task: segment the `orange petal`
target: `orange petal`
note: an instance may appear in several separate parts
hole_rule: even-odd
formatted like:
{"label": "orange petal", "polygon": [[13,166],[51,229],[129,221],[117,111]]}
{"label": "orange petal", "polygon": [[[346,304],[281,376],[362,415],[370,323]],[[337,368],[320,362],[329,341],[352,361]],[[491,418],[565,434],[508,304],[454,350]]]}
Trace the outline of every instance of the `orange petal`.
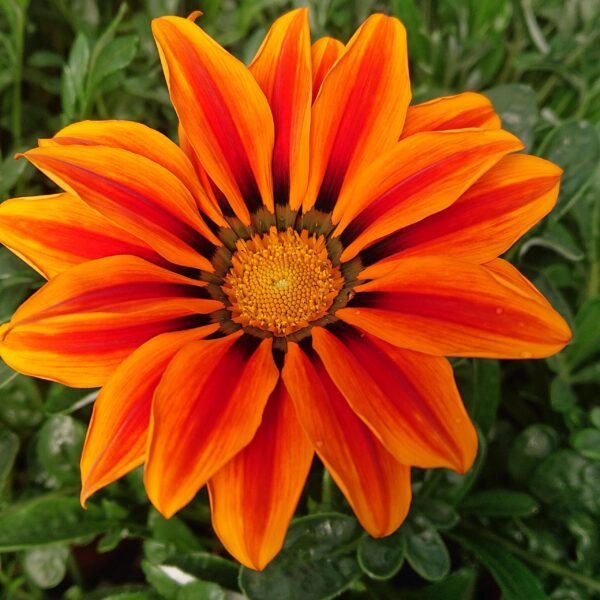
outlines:
{"label": "orange petal", "polygon": [[168,367],[155,393],[152,409],[151,425],[145,472],[145,483],[148,496],[156,508],[168,518],[188,503],[205,483],[252,440],[260,424],[265,405],[278,380],[279,372],[273,360],[270,338],[259,343],[257,338],[239,333],[221,339],[189,343],[177,354]]}
{"label": "orange petal", "polygon": [[107,120],[103,121],[83,121],[69,125],[61,130],[51,139],[39,140],[39,146],[44,147],[57,144],[62,145],[97,145],[123,149],[145,157],[162,166],[178,177],[194,197],[199,208],[203,210],[211,218],[215,220],[214,210],[194,171],[193,165],[183,151],[172,141],[161,133],[140,123],[123,120]]}
{"label": "orange petal", "polygon": [[362,525],[373,536],[378,537],[388,535],[397,529],[407,515],[411,499],[410,468],[397,462],[352,410],[331,379],[319,357],[310,349],[305,353],[296,343],[289,343],[282,375],[286,386],[294,402],[299,419],[314,446],[317,453],[344,494]]}
{"label": "orange petal", "polygon": [[439,98],[409,107],[401,138],[405,138],[419,132],[462,129],[475,127],[485,129],[500,129],[501,125],[500,120],[488,98],[481,94],[466,92],[457,95]]}
{"label": "orange petal", "polygon": [[323,80],[331,68],[343,53],[345,49],[345,45],[337,39],[330,37],[322,37],[313,44],[311,49],[312,67],[312,89],[313,103],[316,98],[321,88]]}
{"label": "orange petal", "polygon": [[222,307],[220,302],[209,299],[203,283],[173,273],[133,256],[112,256],[91,261],[75,266],[56,276],[19,307],[9,324],[4,325],[0,337],[0,353],[4,361],[16,370],[28,375],[57,381],[73,387],[95,387],[103,385],[121,362],[139,346],[160,333],[195,327],[207,323],[206,314]]}
{"label": "orange petal", "polygon": [[424,468],[447,467],[463,473],[472,465],[477,449],[477,435],[465,410],[455,384],[451,366],[446,359],[397,348],[345,325],[330,329],[313,328],[313,347],[323,362],[329,374],[352,408],[370,428],[388,450],[399,462]]}
{"label": "orange petal", "polygon": [[249,68],[265,94],[271,107],[275,128],[275,140],[273,152],[273,186],[275,201],[284,205],[290,202],[293,207],[299,207],[304,197],[308,178],[308,160],[310,127],[312,71],[311,66],[310,34],[308,18],[308,10],[304,8],[291,11],[275,21]]}
{"label": "orange petal", "polygon": [[274,135],[273,121],[268,102],[254,78],[244,65],[211,39],[205,32],[189,20],[177,17],[162,17],[153,21],[152,26],[173,103],[190,142],[208,175],[224,193],[238,217],[249,225],[249,210],[255,210],[263,203],[273,212],[271,164]]}
{"label": "orange petal", "polygon": [[228,222],[223,218],[223,213],[230,213],[230,208],[228,202],[212,181],[208,176],[188,138],[188,137],[180,123],[178,126],[178,136],[180,147],[192,164],[209,203],[211,207],[210,211],[207,211],[213,221],[221,226],[229,227]]}
{"label": "orange petal", "polygon": [[81,502],[84,507],[87,499],[96,491],[121,477],[144,462],[146,449],[147,431],[149,424],[152,397],[166,367],[175,354],[188,342],[206,337],[218,329],[218,324],[188,330],[161,334],[146,342],[125,359],[102,389],[95,403],[81,459],[81,475],[82,479]]}
{"label": "orange petal", "polygon": [[208,256],[220,242],[208,228],[199,215],[194,198],[177,177],[163,167],[145,157],[122,149],[102,146],[69,146],[55,145],[30,150],[24,154],[26,158],[66,191],[72,193],[120,227],[143,240],[160,254],[173,263],[213,271],[211,263],[203,254]]}
{"label": "orange petal", "polygon": [[[346,247],[342,255],[343,262],[352,259],[364,248],[380,238],[420,220],[449,206],[482,175],[508,153],[522,148],[521,142],[509,133],[502,131],[467,130],[463,131],[419,133],[397,143],[395,148],[379,158],[356,179],[352,186],[344,189],[333,215],[334,222],[340,221],[333,235],[342,235],[342,241]],[[346,206],[344,213],[337,206]]]}
{"label": "orange petal", "polygon": [[361,254],[362,263],[370,266],[359,275],[364,279],[377,277],[389,272],[393,261],[413,255],[443,255],[480,263],[489,261],[508,250],[521,236],[552,210],[557,198],[561,169],[552,163],[533,156],[518,154],[505,157],[486,173],[451,206],[376,243]]}
{"label": "orange petal", "polygon": [[311,444],[300,426],[290,397],[280,381],[269,399],[259,428],[251,442],[211,478],[208,483],[210,495],[213,526],[221,541],[230,553],[243,564],[251,568],[261,570],[280,550],[308,474],[314,452]]}
{"label": "orange petal", "polygon": [[369,17],[350,40],[344,53],[327,74],[313,108],[311,128],[309,186],[303,206],[306,212],[313,207],[328,212],[333,208],[343,184],[375,157],[393,147],[400,136],[411,95],[408,72],[405,29],[398,19],[378,14]]}
{"label": "orange petal", "polygon": [[170,264],[142,241],[114,224],[73,195],[66,193],[52,195],[18,198],[5,201],[0,206],[0,242],[6,246],[48,279],[77,264],[102,257],[116,255],[134,255],[158,265],[165,266]]}
{"label": "orange petal", "polygon": [[548,304],[538,292],[533,293],[529,282],[525,283],[524,278],[511,277],[504,271],[501,276],[481,266],[441,257],[412,257],[397,261],[395,268],[387,275],[356,287],[357,294],[351,306],[335,312],[339,318],[394,345],[436,355],[471,356],[498,358],[534,358],[550,356],[563,348],[569,341],[571,333],[563,318]]}

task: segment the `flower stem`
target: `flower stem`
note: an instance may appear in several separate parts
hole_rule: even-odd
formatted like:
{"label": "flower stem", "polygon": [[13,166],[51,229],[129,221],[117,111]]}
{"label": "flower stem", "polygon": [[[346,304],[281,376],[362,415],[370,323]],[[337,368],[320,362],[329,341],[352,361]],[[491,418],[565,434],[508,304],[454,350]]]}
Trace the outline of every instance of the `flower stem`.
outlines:
{"label": "flower stem", "polygon": [[15,16],[13,36],[14,52],[15,61],[13,71],[13,93],[11,119],[11,131],[13,144],[13,148],[18,149],[22,142],[22,114],[21,91],[23,68],[24,35],[25,23],[25,8],[18,7],[15,11]]}

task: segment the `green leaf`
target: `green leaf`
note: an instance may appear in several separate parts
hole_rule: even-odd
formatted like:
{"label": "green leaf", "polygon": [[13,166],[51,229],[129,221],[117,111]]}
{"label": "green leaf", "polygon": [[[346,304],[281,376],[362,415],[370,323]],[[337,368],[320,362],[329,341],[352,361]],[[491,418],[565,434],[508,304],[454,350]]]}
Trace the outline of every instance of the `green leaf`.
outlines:
{"label": "green leaf", "polygon": [[388,579],[392,577],[399,571],[402,566],[404,561],[405,545],[405,540],[403,532],[399,530],[391,535],[386,537],[377,539],[367,536],[362,539],[358,547],[357,557],[361,569],[370,577],[374,579]]}
{"label": "green leaf", "polygon": [[198,551],[202,550],[202,546],[190,528],[179,518],[175,516],[168,519],[163,518],[157,511],[151,511],[149,515],[149,525],[152,533],[153,541],[171,545],[176,549],[183,551]]}
{"label": "green leaf", "polygon": [[416,496],[411,509],[425,518],[437,529],[450,529],[456,525],[460,518],[454,506],[437,498],[433,498]]}
{"label": "green leaf", "polygon": [[69,416],[63,415],[57,415],[48,418],[40,430],[37,442],[37,456],[39,464],[51,475],[57,478],[60,482],[77,484],[80,478],[79,469],[79,463],[85,435],[85,427],[79,422]]}
{"label": "green leaf", "polygon": [[476,577],[475,569],[465,568],[452,573],[442,581],[425,587],[419,590],[404,590],[400,596],[403,600],[472,600]]}
{"label": "green leaf", "polygon": [[45,547],[32,549],[24,552],[22,559],[23,567],[26,576],[37,586],[43,589],[50,589],[56,587],[63,579],[66,573],[67,561],[69,555],[69,551],[68,547],[61,545],[52,545]]}
{"label": "green leaf", "polygon": [[479,426],[485,435],[489,432],[495,421],[498,408],[502,397],[501,388],[501,373],[499,361],[495,360],[475,360],[472,362],[473,368],[473,388],[472,395],[473,399],[470,409],[470,414],[473,419]]}
{"label": "green leaf", "polygon": [[260,573],[243,567],[240,574],[240,587],[250,600],[323,600],[335,597],[350,585],[361,573],[354,551],[355,545],[360,536],[361,530],[355,519],[341,514],[330,513],[304,517],[294,521],[290,527],[283,548],[276,558]]}
{"label": "green leaf", "polygon": [[127,67],[133,60],[137,51],[139,40],[136,35],[126,35],[115,39],[109,42],[106,46],[102,48],[98,55],[91,74],[90,85],[91,89],[94,90],[99,87],[103,80],[110,75]]}
{"label": "green leaf", "polygon": [[575,432],[571,437],[571,444],[581,455],[594,460],[600,460],[600,429],[588,428]]}
{"label": "green leaf", "polygon": [[167,565],[155,565],[143,559],[141,566],[147,581],[161,596],[167,600],[177,600],[178,593],[183,586],[196,580],[194,577],[186,573],[175,567]]}
{"label": "green leaf", "polygon": [[91,504],[86,511],[81,507],[77,498],[70,498],[53,495],[47,495],[12,507],[0,515],[0,552],[8,552],[37,547],[55,543],[75,542],[85,540],[90,536],[104,533],[115,525],[107,520],[102,510]]}
{"label": "green leaf", "polygon": [[593,298],[582,304],[575,318],[574,329],[574,336],[572,341],[563,352],[563,357],[572,371],[574,369],[600,351],[600,335],[598,335],[598,323],[600,323],[600,298]]}
{"label": "green leaf", "polygon": [[28,377],[18,375],[5,381],[0,387],[0,419],[12,429],[20,430],[35,427],[43,418],[43,413],[41,409],[42,402],[40,392],[34,380]]}
{"label": "green leaf", "polygon": [[503,127],[523,141],[526,147],[524,151],[529,151],[533,145],[534,137],[534,129],[539,119],[539,111],[535,92],[529,86],[521,84],[508,84],[495,87],[484,92],[493,104],[501,119]]}
{"label": "green leaf", "polygon": [[491,574],[501,589],[504,600],[548,600],[540,582],[522,562],[501,546],[473,533],[460,532],[453,531],[451,537],[459,542],[462,546],[475,555],[480,562]]}
{"label": "green leaf", "polygon": [[19,438],[13,433],[5,429],[0,429],[0,495],[1,495],[7,480],[12,470],[19,448]]}
{"label": "green leaf", "polygon": [[572,450],[564,449],[556,452],[545,459],[543,463],[536,468],[530,483],[531,490],[542,502],[551,505],[557,510],[571,511],[580,509],[585,510],[596,516],[600,516],[600,463],[586,458]]}
{"label": "green leaf", "polygon": [[[561,186],[558,204],[563,210],[568,210],[581,195],[589,183],[597,167],[600,156],[600,142],[598,134],[593,124],[585,121],[572,121],[559,126],[546,142],[543,152],[544,156],[553,162],[557,163],[564,171],[561,181]],[[562,214],[555,211],[555,218]]]}
{"label": "green leaf", "polygon": [[61,414],[69,414],[94,402],[98,394],[97,390],[91,391],[68,387],[58,383],[51,383],[49,388],[44,406],[45,412],[50,415]]}
{"label": "green leaf", "polygon": [[514,480],[521,483],[526,483],[534,470],[546,457],[550,455],[557,446],[558,442],[556,431],[547,425],[537,424],[527,428],[520,433],[515,440],[510,451],[508,461],[508,470]]}
{"label": "green leaf", "polygon": [[539,508],[537,501],[531,496],[525,493],[516,491],[499,489],[490,489],[467,496],[463,501],[460,506],[463,511],[486,517],[526,517],[535,514]]}
{"label": "green leaf", "polygon": [[450,558],[446,546],[438,532],[425,518],[415,518],[406,522],[402,528],[406,538],[406,559],[414,571],[428,581],[439,581],[447,575],[450,569]]}
{"label": "green leaf", "polygon": [[192,553],[175,553],[168,558],[168,563],[178,567],[184,571],[200,579],[213,581],[228,589],[237,589],[238,583],[239,565],[231,561],[209,553],[203,552],[194,552]]}
{"label": "green leaf", "polygon": [[585,255],[574,239],[568,229],[558,222],[549,224],[541,235],[529,238],[526,242],[521,245],[519,252],[521,258],[532,248],[536,247],[546,249],[556,253],[563,258],[569,261],[575,262],[583,259]]}
{"label": "green leaf", "polygon": [[215,583],[202,581],[195,581],[186,585],[177,592],[176,599],[179,600],[226,600],[226,595],[223,589]]}
{"label": "green leaf", "polygon": [[577,404],[577,398],[570,384],[559,378],[555,378],[552,382],[550,390],[550,402],[553,409],[559,412],[566,412],[574,408]]}

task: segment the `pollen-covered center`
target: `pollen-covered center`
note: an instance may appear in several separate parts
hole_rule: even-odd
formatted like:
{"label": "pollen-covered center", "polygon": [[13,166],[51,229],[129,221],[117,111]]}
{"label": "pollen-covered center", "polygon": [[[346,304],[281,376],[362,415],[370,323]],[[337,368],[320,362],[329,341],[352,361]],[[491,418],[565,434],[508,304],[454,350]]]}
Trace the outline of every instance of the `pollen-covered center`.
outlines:
{"label": "pollen-covered center", "polygon": [[325,315],[345,282],[339,268],[333,266],[328,254],[324,236],[311,235],[305,230],[299,233],[290,228],[281,233],[273,227],[267,235],[254,235],[250,240],[239,240],[223,288],[231,304],[232,319],[245,326],[251,326],[271,331],[277,336],[285,336],[305,327],[311,322]]}

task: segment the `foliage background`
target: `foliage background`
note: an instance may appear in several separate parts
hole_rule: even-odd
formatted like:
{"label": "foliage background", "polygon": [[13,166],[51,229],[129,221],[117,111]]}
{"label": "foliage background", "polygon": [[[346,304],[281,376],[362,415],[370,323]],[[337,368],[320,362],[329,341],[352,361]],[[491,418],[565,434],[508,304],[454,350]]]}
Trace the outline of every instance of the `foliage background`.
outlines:
{"label": "foliage background", "polygon": [[[222,600],[246,596],[258,600],[307,600],[334,597],[374,599],[425,599],[588,600],[600,597],[600,408],[598,397],[600,378],[600,6],[599,0],[324,0],[304,3],[282,0],[144,0],[120,5],[116,0],[0,0],[0,199],[52,191],[47,181],[24,162],[11,157],[72,121],[87,118],[126,118],[143,122],[174,136],[175,123],[149,27],[151,17],[203,9],[202,24],[211,35],[248,62],[273,19],[294,6],[310,4],[314,38],[327,33],[345,39],[370,12],[381,11],[401,17],[408,28],[414,101],[466,90],[485,90],[510,130],[522,137],[531,152],[552,159],[565,169],[558,208],[508,254],[551,300],[576,331],[574,341],[561,355],[546,361],[454,361],[461,393],[481,433],[481,450],[475,467],[464,477],[443,470],[413,473],[415,501],[408,520],[392,537],[376,542],[363,534],[329,477],[315,464],[283,553],[264,573],[242,572],[220,547],[210,527],[207,497],[203,493],[176,517],[167,522],[148,507],[138,471],[96,495],[85,513],[78,506],[78,458],[95,393],[22,377],[0,364],[0,595],[1,599]],[[17,305],[43,282],[35,273],[4,249],[0,249],[0,323],[8,319]]]}

